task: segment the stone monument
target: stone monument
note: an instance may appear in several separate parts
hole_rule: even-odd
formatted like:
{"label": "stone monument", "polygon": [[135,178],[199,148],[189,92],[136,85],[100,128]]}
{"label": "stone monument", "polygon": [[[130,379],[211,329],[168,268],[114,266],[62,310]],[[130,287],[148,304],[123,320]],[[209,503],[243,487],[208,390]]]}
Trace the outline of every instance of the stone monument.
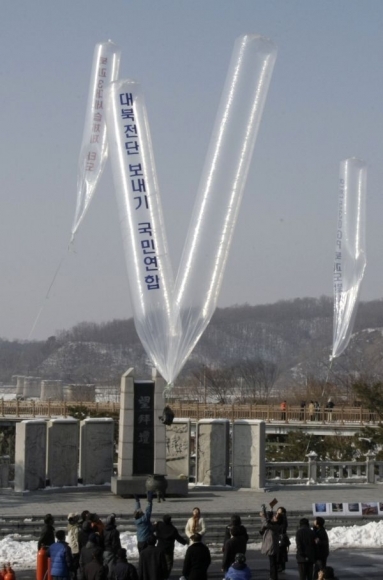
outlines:
{"label": "stone monument", "polygon": [[232,451],[233,458],[232,465],[232,485],[236,487],[259,489],[263,488],[265,484],[265,422],[258,420],[238,420],[234,422],[233,430]]}
{"label": "stone monument", "polygon": [[79,436],[79,422],[75,419],[55,419],[48,422],[48,431],[47,476],[51,487],[77,486],[78,482],[78,458]]}
{"label": "stone monument", "polygon": [[46,477],[46,459],[47,425],[44,420],[27,420],[16,424],[15,475],[15,481],[14,490],[17,492],[22,492],[26,490],[34,491],[45,487]]}
{"label": "stone monument", "polygon": [[167,475],[171,477],[178,477],[183,474],[189,480],[190,472],[190,451],[191,429],[191,419],[175,419],[172,425],[166,427],[166,459]]}
{"label": "stone monument", "polygon": [[79,475],[84,485],[110,483],[113,472],[114,438],[114,422],[112,418],[88,418],[80,423],[80,458]]}
{"label": "stone monument", "polygon": [[197,458],[196,483],[213,486],[225,486],[227,483],[229,464],[229,421],[225,419],[202,419],[197,424]]}
{"label": "stone monument", "polygon": [[[134,376],[134,369],[130,368],[122,377],[121,382],[120,411],[120,422],[118,448],[118,475],[113,477],[111,483],[112,492],[118,495],[127,496],[145,492],[145,482],[150,474],[166,475],[166,443],[165,426],[162,421],[162,415],[165,404],[164,396],[165,380],[153,368],[151,380],[137,380]],[[187,495],[187,481],[174,478],[168,478],[167,494],[182,495]]]}

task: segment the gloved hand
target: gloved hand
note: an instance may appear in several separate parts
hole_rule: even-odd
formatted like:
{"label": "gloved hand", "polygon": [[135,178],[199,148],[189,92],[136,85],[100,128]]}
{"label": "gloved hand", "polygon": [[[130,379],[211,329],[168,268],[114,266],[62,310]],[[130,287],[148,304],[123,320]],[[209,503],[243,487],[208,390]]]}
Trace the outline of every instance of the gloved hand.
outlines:
{"label": "gloved hand", "polygon": [[147,499],[150,504],[153,500],[153,493],[152,491],[148,491],[147,494]]}
{"label": "gloved hand", "polygon": [[138,503],[140,499],[138,494],[134,494],[134,498]]}

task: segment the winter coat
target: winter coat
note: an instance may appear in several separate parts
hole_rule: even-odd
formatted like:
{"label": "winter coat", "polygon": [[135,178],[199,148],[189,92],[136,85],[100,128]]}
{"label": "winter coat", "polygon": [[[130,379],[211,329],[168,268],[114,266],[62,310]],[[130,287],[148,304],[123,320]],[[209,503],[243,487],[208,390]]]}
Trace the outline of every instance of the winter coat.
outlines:
{"label": "winter coat", "polygon": [[327,560],[329,553],[329,541],[328,536],[326,531],[323,527],[314,529],[315,539],[315,554],[316,560]]}
{"label": "winter coat", "polygon": [[154,546],[148,546],[142,550],[139,557],[138,572],[139,580],[166,580],[169,575],[166,561],[164,553],[158,548]]}
{"label": "winter coat", "polygon": [[69,546],[66,542],[59,541],[51,545],[48,549],[47,554],[51,561],[51,576],[57,576],[63,578],[69,578],[72,565],[72,555],[71,550]]}
{"label": "winter coat", "polygon": [[235,536],[226,541],[224,548],[224,551],[222,563],[222,567],[224,571],[228,570],[235,560],[235,557],[237,553],[245,554],[246,550],[246,541],[245,536]]}
{"label": "winter coat", "polygon": [[184,561],[182,575],[186,577],[189,580],[208,580],[207,571],[211,561],[211,555],[208,547],[201,542],[197,542],[190,545],[187,550]]}
{"label": "winter coat", "polygon": [[308,407],[308,411],[310,416],[313,416],[315,413],[315,408],[314,403],[310,403]]}
{"label": "winter coat", "polygon": [[244,563],[243,564],[239,563],[234,563],[229,569],[226,573],[225,580],[251,580],[251,571],[249,567]]}
{"label": "winter coat", "polygon": [[67,540],[72,552],[72,554],[78,554],[79,552],[79,527],[77,523],[73,524],[68,524],[67,529]]}
{"label": "winter coat", "polygon": [[50,546],[50,545],[55,543],[55,528],[50,524],[44,524],[41,531],[40,536],[38,540],[38,549],[39,551],[42,546]]}
{"label": "winter coat", "polygon": [[166,553],[173,554],[174,552],[174,545],[176,541],[183,545],[188,544],[188,541],[181,536],[180,535],[176,527],[171,523],[160,522],[155,525],[155,532],[158,539],[157,547]]}
{"label": "winter coat", "polygon": [[94,543],[88,541],[85,547],[82,548],[80,552],[79,564],[80,570],[80,580],[83,580],[84,574],[84,569],[86,565],[93,561],[93,555],[94,551],[98,548],[98,545]]}
{"label": "winter coat", "polygon": [[315,550],[315,536],[314,531],[307,526],[301,526],[296,533],[296,559],[298,563],[310,562],[311,563],[315,562],[316,555]]}
{"label": "winter coat", "polygon": [[206,528],[205,523],[203,518],[199,518],[197,525],[195,530],[193,530],[194,524],[194,519],[192,516],[187,522],[186,526],[185,527],[185,533],[189,539],[194,533],[198,533],[202,536],[206,533]]}
{"label": "winter coat", "polygon": [[[146,542],[152,534],[152,525],[150,520],[152,511],[152,502],[148,502],[148,504],[144,514],[139,518],[134,520],[137,528],[137,542]],[[141,509],[139,500],[136,500],[135,510]]]}
{"label": "winter coat", "polygon": [[[231,526],[227,526],[225,530],[225,536],[224,538],[223,551],[226,541],[230,539],[231,535],[231,530],[232,526],[230,525]],[[240,535],[245,537],[247,543],[249,539],[249,537],[245,526],[241,525],[238,526],[238,527],[241,533]]]}
{"label": "winter coat", "polygon": [[136,568],[131,564],[124,560],[118,560],[113,569],[112,574],[112,580],[138,580],[138,576]]}
{"label": "winter coat", "polygon": [[84,571],[84,580],[107,580],[108,576],[108,568],[96,560],[93,560],[85,566]]}
{"label": "winter coat", "polygon": [[263,518],[262,523],[261,533],[263,533],[262,540],[261,553],[270,556],[278,556],[279,548],[279,537],[282,532],[282,524],[277,522],[269,521],[268,522]]}
{"label": "winter coat", "polygon": [[87,543],[89,539],[90,533],[94,533],[92,529],[91,523],[87,520],[82,523],[82,524],[79,528],[78,538],[79,546],[79,550],[81,553],[81,550]]}
{"label": "winter coat", "polygon": [[121,548],[120,537],[119,531],[117,529],[115,524],[107,524],[104,530],[103,538],[104,542],[104,550],[113,554],[116,555],[118,550]]}

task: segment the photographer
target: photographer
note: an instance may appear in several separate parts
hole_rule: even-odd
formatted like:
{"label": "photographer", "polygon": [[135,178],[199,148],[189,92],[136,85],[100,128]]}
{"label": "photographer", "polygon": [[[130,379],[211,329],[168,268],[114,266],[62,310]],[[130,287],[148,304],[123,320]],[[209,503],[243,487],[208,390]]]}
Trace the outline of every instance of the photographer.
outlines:
{"label": "photographer", "polygon": [[274,515],[272,511],[266,511],[266,507],[262,505],[262,510],[260,514],[262,526],[260,532],[262,536],[262,542],[261,553],[267,555],[269,559],[270,573],[270,580],[278,580],[278,565],[279,543],[279,537],[283,530],[282,516],[278,513]]}

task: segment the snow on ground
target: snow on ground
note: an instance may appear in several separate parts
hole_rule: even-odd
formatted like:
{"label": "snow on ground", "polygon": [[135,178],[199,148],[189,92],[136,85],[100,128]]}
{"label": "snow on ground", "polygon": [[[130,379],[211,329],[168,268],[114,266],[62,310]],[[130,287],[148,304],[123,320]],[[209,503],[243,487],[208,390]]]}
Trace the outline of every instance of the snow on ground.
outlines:
{"label": "snow on ground", "polygon": [[[378,522],[371,522],[365,525],[361,526],[336,527],[328,531],[331,551],[337,548],[376,548],[383,547],[383,520]],[[36,555],[37,541],[17,541],[17,538],[22,538],[16,535],[4,537],[0,542],[0,564],[11,562],[12,567],[20,569],[34,568],[36,563]],[[136,560],[138,557],[138,552],[136,546],[136,536],[124,531],[121,535],[121,545],[127,549],[128,559]],[[176,559],[184,557],[187,547],[176,543],[175,554]],[[290,551],[295,551],[295,540],[292,533]],[[260,550],[260,544],[250,544],[249,549]],[[213,546],[214,551],[220,552],[221,546],[217,546],[215,551]]]}

